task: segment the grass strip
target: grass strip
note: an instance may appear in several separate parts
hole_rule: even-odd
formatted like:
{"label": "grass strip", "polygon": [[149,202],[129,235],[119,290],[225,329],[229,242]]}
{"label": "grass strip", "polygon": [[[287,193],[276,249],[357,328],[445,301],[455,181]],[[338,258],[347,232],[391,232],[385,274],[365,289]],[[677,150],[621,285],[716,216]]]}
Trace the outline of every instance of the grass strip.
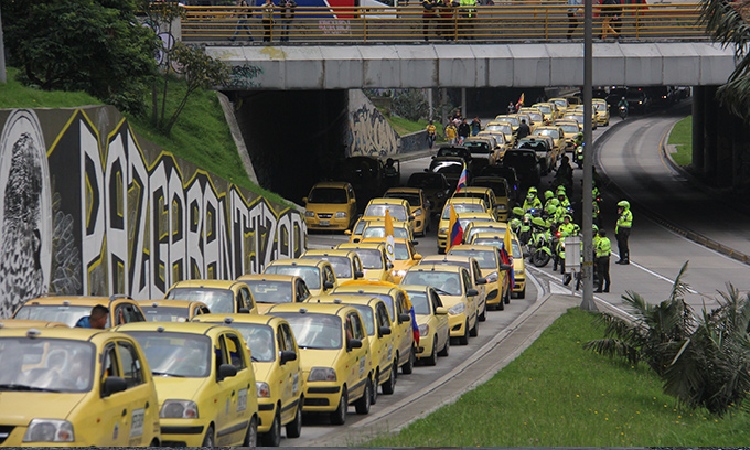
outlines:
{"label": "grass strip", "polygon": [[437,410],[426,418],[414,422],[397,434],[377,438],[363,445],[374,447],[743,447],[750,441],[750,415],[740,410],[722,418],[712,416],[705,410],[685,410],[678,406],[675,399],[662,393],[662,382],[646,365],[632,366],[581,349],[585,342],[603,337],[603,328],[594,321],[594,314],[573,308],[554,323],[521,355],[494,376],[491,380],[462,396],[456,403]]}
{"label": "grass strip", "polygon": [[692,162],[692,116],[689,116],[677,122],[669,134],[668,143],[675,146],[676,151],[670,154],[675,163],[681,166],[689,166]]}

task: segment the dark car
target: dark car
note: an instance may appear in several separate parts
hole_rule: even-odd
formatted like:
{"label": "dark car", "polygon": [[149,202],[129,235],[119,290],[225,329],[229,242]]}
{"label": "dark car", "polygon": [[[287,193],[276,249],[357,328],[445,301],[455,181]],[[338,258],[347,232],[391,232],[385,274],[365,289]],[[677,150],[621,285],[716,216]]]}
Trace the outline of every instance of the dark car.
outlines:
{"label": "dark car", "polygon": [[642,88],[628,88],[626,96],[629,108],[629,112],[642,113],[648,113],[652,106],[652,100],[647,91]]}
{"label": "dark car", "polygon": [[540,171],[535,150],[518,149],[507,150],[503,159],[503,165],[514,168],[519,178],[520,187],[522,190],[530,186],[535,186],[539,184],[540,178]]}
{"label": "dark car", "polygon": [[516,147],[520,149],[525,149],[534,150],[539,164],[539,169],[541,174],[547,174],[553,169],[556,161],[556,157],[550,145],[548,140],[538,137],[528,137],[520,140],[516,143]]}
{"label": "dark car", "polygon": [[383,162],[379,159],[367,156],[357,156],[344,159],[341,164],[341,181],[349,182],[354,189],[357,200],[362,204],[366,204],[370,199],[381,196],[387,188],[385,167]]}
{"label": "dark car", "polygon": [[448,181],[452,189],[455,189],[461,174],[465,166],[465,159],[458,157],[433,157],[430,163],[429,169],[426,171],[444,174]]}
{"label": "dark car", "polygon": [[470,163],[472,159],[471,150],[464,147],[438,147],[436,157],[453,157],[462,158],[466,163]]}
{"label": "dark car", "polygon": [[425,194],[430,201],[431,209],[431,213],[436,214],[440,214],[447,200],[452,195],[452,189],[445,175],[441,173],[425,172],[417,172],[411,174],[407,182],[407,187],[420,188]]}
{"label": "dark car", "polygon": [[501,163],[488,166],[482,169],[482,171],[478,174],[481,176],[496,176],[504,178],[507,182],[510,190],[510,201],[517,204],[520,200],[518,196],[519,184],[519,180],[516,172],[514,168],[505,165]]}

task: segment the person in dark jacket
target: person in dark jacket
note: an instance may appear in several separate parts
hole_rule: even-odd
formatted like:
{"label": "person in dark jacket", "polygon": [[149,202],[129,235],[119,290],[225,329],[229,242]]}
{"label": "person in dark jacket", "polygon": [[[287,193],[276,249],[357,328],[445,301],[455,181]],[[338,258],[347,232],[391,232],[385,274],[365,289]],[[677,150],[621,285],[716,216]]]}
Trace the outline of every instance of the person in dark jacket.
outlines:
{"label": "person in dark jacket", "polygon": [[467,119],[463,118],[458,128],[459,143],[461,143],[467,138],[471,135],[471,126],[468,124]]}
{"label": "person in dark jacket", "polygon": [[517,139],[522,139],[530,135],[530,129],[528,125],[526,124],[526,120],[522,119],[520,124],[517,129]]}

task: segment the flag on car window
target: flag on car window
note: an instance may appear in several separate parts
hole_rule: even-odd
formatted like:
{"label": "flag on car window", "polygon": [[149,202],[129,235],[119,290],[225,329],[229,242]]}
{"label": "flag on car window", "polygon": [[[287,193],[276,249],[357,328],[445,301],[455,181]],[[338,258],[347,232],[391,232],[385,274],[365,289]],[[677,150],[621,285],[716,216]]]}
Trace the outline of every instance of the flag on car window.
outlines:
{"label": "flag on car window", "polygon": [[453,245],[460,245],[462,242],[463,234],[463,230],[461,226],[454,208],[452,204],[450,207],[449,231],[449,235],[446,249],[446,253]]}
{"label": "flag on car window", "polygon": [[506,227],[504,238],[504,242],[503,248],[501,251],[501,258],[503,263],[512,266],[509,272],[510,282],[510,287],[511,289],[515,287],[515,282],[513,265],[512,258],[513,257],[512,250],[512,240],[511,229],[510,227]]}
{"label": "flag on car window", "polygon": [[517,110],[521,107],[524,106],[525,97],[525,93],[522,93],[518,100],[516,107],[516,111]]}
{"label": "flag on car window", "polygon": [[387,208],[385,212],[384,224],[386,239],[386,255],[389,261],[393,262],[395,259],[395,240],[394,236],[395,234],[394,229],[393,220]]}
{"label": "flag on car window", "polygon": [[461,191],[462,187],[465,187],[468,183],[468,169],[466,165],[464,163],[464,166],[459,178],[456,190],[457,193]]}
{"label": "flag on car window", "polygon": [[419,331],[419,327],[416,318],[415,310],[413,306],[409,309],[409,313],[411,318],[411,324],[413,335],[413,339],[416,345],[419,345],[420,336]]}

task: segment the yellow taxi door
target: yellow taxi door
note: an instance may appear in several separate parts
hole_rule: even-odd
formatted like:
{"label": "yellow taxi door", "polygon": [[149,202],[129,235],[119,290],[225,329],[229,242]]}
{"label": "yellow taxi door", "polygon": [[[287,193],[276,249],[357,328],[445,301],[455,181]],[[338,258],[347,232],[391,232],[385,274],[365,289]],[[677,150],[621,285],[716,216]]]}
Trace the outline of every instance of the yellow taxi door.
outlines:
{"label": "yellow taxi door", "polygon": [[[217,353],[217,362],[221,353],[221,363],[217,364],[217,368],[222,364],[234,365],[237,370],[237,375],[216,382],[220,388],[221,395],[224,399],[223,411],[218,415],[222,416],[222,424],[217,423],[216,433],[218,446],[242,446],[252,413],[248,410],[248,395],[251,391],[250,382],[252,378],[248,372],[252,369],[245,357],[243,350],[244,342],[238,334],[228,332],[219,336],[219,344],[222,352]],[[255,387],[253,379],[252,394],[255,395]]]}
{"label": "yellow taxi door", "polygon": [[474,323],[477,319],[476,315],[478,311],[479,307],[479,295],[469,296],[467,291],[471,289],[476,289],[472,281],[472,277],[466,269],[465,269],[461,271],[462,279],[462,283],[464,286],[464,292],[467,293],[468,305],[468,313],[470,316],[470,327],[473,327]]}
{"label": "yellow taxi door", "polygon": [[298,356],[297,360],[293,361],[289,361],[282,365],[279,365],[281,389],[280,393],[281,409],[280,413],[283,424],[294,418],[296,411],[296,405],[295,401],[299,398],[300,392],[300,379],[299,356],[291,329],[286,323],[281,323],[277,330],[277,339],[278,351],[295,352]]}
{"label": "yellow taxi door", "polygon": [[95,425],[100,430],[97,447],[124,447],[129,445],[131,404],[131,400],[127,391],[120,392],[109,395],[105,392],[104,386],[108,377],[122,377],[121,367],[118,358],[117,344],[114,340],[105,344],[100,377],[100,395],[103,399],[100,409],[99,422]]}
{"label": "yellow taxi door", "polygon": [[129,399],[129,405],[127,413],[129,424],[129,431],[127,437],[127,445],[131,447],[138,446],[150,446],[154,431],[154,423],[158,424],[158,405],[152,397],[153,388],[148,382],[149,378],[145,373],[139,354],[132,342],[118,341],[117,346],[118,359],[122,375],[128,386],[126,393]]}
{"label": "yellow taxi door", "polygon": [[350,353],[350,361],[352,361],[352,366],[350,370],[347,384],[349,391],[349,401],[362,395],[365,387],[368,364],[369,345],[367,338],[366,331],[360,317],[359,313],[355,312],[348,312],[345,326],[345,342],[348,342],[350,336],[362,342],[362,347],[345,350]]}
{"label": "yellow taxi door", "polygon": [[406,298],[402,292],[398,292],[396,296],[396,319],[398,331],[397,342],[401,360],[403,361],[408,358],[411,351],[411,347],[413,339],[413,335],[411,332],[411,324],[410,320],[400,320],[400,316],[403,314],[409,315],[409,311],[406,307]]}

